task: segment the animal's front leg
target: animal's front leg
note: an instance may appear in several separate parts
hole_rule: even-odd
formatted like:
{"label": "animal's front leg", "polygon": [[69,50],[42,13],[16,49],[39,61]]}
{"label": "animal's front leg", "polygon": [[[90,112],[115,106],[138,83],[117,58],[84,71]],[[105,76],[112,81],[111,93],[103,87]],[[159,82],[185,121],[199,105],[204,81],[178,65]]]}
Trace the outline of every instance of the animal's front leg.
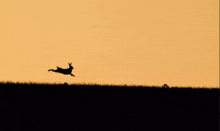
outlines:
{"label": "animal's front leg", "polygon": [[74,77],[76,77],[72,74],[69,74]]}

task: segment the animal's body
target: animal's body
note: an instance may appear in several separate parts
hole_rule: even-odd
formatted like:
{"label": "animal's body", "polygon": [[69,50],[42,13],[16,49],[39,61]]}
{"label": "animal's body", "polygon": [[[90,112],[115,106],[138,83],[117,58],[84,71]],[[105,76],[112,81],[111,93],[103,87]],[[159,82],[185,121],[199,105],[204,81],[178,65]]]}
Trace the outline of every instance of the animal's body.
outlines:
{"label": "animal's body", "polygon": [[75,77],[72,73],[73,68],[74,69],[71,64],[73,63],[67,63],[69,64],[69,68],[65,69],[63,69],[57,66],[57,68],[55,71],[54,69],[50,69],[47,71],[52,71],[57,73],[61,73],[66,75],[70,74],[71,76]]}

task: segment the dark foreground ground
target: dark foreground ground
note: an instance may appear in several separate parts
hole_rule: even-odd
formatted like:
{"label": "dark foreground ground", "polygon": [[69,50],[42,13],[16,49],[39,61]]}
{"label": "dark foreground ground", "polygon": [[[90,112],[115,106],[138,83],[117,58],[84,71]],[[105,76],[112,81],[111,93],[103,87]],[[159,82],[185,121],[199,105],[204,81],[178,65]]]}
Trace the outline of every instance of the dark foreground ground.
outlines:
{"label": "dark foreground ground", "polygon": [[216,131],[219,129],[218,108],[218,101],[219,89],[214,89],[210,90],[206,89],[180,89],[176,88],[166,89],[144,87],[146,88],[135,87],[131,88],[125,87],[97,86],[93,85],[89,86],[77,85],[73,86],[65,85],[44,85],[0,84],[0,117],[1,121],[0,126],[0,131],[17,131],[21,130],[26,131],[33,131],[31,130],[42,131],[56,130],[65,131],[86,131],[90,130],[99,131],[161,131],[165,130],[172,131],[195,131],[199,130],[210,131]]}

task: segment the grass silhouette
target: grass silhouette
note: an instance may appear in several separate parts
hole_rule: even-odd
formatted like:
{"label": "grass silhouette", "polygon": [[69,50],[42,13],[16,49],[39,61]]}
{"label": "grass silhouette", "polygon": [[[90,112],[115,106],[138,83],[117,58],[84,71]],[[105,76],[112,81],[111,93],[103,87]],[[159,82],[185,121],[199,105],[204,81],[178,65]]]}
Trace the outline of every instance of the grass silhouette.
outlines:
{"label": "grass silhouette", "polygon": [[[57,83],[53,82],[55,83],[45,82],[30,82],[32,81],[26,82],[21,82],[5,81],[0,81],[0,85],[26,85],[33,86],[31,85],[40,86],[59,86],[63,85],[70,86],[81,86],[86,87],[84,86],[93,87],[118,87],[123,88],[121,87],[130,88],[162,88],[162,86],[156,86],[150,85],[152,86],[146,85],[135,85],[119,84],[120,85],[114,84],[105,84],[89,83],[80,83],[68,84],[67,82],[61,83]],[[172,86],[174,87],[169,87],[169,89],[175,89],[173,88],[178,89],[205,89],[212,90],[219,89],[219,87],[193,87],[177,86]]]}
{"label": "grass silhouette", "polygon": [[63,83],[15,82],[9,81],[0,82],[0,95],[2,99],[1,108],[2,112],[1,114],[4,121],[2,124],[4,129],[11,130],[58,130],[98,130],[102,131],[105,130],[109,131],[118,130],[133,130],[137,131],[148,130],[179,130],[177,131],[186,130],[211,130],[218,129],[218,119],[214,119],[218,113],[218,97],[219,91],[217,88],[193,87],[178,87],[162,88],[162,86],[127,85],[114,85],[90,83],[79,83],[69,84],[65,82]]}

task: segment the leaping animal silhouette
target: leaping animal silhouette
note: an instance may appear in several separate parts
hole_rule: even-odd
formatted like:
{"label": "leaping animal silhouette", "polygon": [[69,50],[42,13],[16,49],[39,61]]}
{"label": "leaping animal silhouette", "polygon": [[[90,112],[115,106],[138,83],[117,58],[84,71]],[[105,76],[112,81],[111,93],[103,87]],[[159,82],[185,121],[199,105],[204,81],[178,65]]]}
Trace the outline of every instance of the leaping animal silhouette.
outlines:
{"label": "leaping animal silhouette", "polygon": [[55,71],[54,69],[50,69],[47,71],[52,71],[58,73],[62,73],[62,74],[66,75],[70,74],[71,76],[76,77],[71,73],[74,68],[73,68],[71,64],[73,63],[67,63],[69,64],[69,68],[65,69],[63,69],[57,66],[57,68]]}

